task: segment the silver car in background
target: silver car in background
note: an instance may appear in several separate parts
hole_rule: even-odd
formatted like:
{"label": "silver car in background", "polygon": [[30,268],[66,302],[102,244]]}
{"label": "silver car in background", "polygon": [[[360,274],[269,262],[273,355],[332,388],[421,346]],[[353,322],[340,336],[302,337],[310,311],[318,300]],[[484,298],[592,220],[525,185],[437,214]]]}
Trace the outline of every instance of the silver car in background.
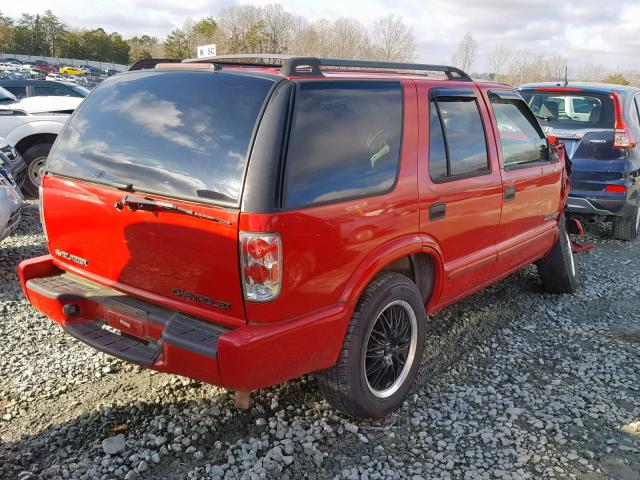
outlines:
{"label": "silver car in background", "polygon": [[12,176],[4,167],[0,166],[0,242],[15,231],[21,218],[20,208],[23,202],[23,197]]}

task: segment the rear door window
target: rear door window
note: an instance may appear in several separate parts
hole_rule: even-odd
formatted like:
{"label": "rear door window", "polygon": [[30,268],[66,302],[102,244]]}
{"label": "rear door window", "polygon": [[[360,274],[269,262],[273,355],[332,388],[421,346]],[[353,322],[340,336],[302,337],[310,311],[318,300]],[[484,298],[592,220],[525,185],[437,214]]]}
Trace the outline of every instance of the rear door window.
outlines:
{"label": "rear door window", "polygon": [[[486,136],[476,96],[452,95],[445,94],[436,96],[430,102],[430,123],[432,127],[430,135],[430,149],[429,170],[431,178],[435,181],[453,180],[483,174],[489,171]],[[442,157],[443,143],[446,154],[446,169]]]}
{"label": "rear door window", "polygon": [[49,158],[47,168],[53,173],[110,184],[133,185],[134,190],[163,194],[180,198],[194,198],[237,205],[240,196],[250,143],[262,109],[274,80],[263,76],[221,71],[215,73],[187,71],[157,72],[146,70],[112,77],[104,82],[81,104],[61,134]]}
{"label": "rear door window", "polygon": [[507,92],[489,92],[489,98],[494,113],[499,134],[504,166],[506,168],[525,165],[549,160],[546,138],[534,116],[524,101],[514,94]]}
{"label": "rear door window", "polygon": [[332,202],[382,193],[391,189],[395,183],[399,164],[402,133],[403,97],[400,82],[324,81],[320,82],[303,82],[298,85],[285,168],[284,204],[290,208]]}

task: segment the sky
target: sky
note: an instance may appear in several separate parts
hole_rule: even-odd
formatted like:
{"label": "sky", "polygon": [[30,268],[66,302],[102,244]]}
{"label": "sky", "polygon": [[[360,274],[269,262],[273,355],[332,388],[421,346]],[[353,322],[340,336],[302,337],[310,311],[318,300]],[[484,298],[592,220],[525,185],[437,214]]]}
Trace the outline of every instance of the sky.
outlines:
{"label": "sky", "polygon": [[[413,29],[417,53],[416,61],[427,63],[449,63],[458,44],[466,32],[470,33],[479,45],[478,61],[474,65],[474,70],[481,71],[487,68],[486,58],[496,43],[503,42],[512,51],[526,49],[547,54],[559,54],[569,59],[570,69],[580,70],[580,65],[587,63],[601,64],[612,70],[640,70],[640,0],[536,0],[421,0],[280,0],[286,10],[311,20],[351,16],[369,26],[378,18],[392,13],[401,15]],[[275,2],[266,0],[25,0],[21,2],[4,2],[0,9],[6,15],[17,17],[23,12],[40,13],[49,8],[69,26],[89,28],[102,27],[109,31],[117,31],[125,37],[146,34],[162,38],[174,28],[179,27],[188,16],[195,19],[214,14],[226,7],[241,4],[261,5]]]}

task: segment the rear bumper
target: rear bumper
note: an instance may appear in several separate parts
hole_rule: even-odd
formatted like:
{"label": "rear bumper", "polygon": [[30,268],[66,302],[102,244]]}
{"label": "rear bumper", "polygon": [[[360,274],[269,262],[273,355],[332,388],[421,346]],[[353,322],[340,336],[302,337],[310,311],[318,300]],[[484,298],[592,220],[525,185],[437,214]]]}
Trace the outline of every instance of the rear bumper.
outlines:
{"label": "rear bumper", "polygon": [[267,387],[332,365],[337,359],[352,310],[353,304],[338,304],[299,318],[276,324],[253,324],[231,329],[195,318],[142,301],[62,271],[54,265],[49,255],[22,262],[19,267],[19,275],[25,295],[36,308],[60,325],[66,332],[97,349],[114,356],[155,370],[182,375],[202,381],[236,390],[250,390]]}
{"label": "rear bumper", "polygon": [[570,194],[567,205],[568,210],[572,213],[590,215],[594,215],[612,217],[621,217],[630,218],[633,214],[638,201],[637,196],[630,198],[626,197],[623,193],[618,199],[613,196],[604,196],[592,195],[578,196]]}

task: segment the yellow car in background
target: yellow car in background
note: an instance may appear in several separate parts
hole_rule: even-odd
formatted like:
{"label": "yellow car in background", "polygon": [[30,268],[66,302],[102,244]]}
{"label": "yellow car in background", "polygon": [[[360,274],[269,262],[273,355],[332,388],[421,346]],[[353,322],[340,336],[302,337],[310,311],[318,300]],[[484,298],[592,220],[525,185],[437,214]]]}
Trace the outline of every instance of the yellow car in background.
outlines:
{"label": "yellow car in background", "polygon": [[65,67],[60,67],[59,72],[59,73],[63,74],[74,75],[86,74],[85,70],[78,68],[67,66],[63,66]]}

